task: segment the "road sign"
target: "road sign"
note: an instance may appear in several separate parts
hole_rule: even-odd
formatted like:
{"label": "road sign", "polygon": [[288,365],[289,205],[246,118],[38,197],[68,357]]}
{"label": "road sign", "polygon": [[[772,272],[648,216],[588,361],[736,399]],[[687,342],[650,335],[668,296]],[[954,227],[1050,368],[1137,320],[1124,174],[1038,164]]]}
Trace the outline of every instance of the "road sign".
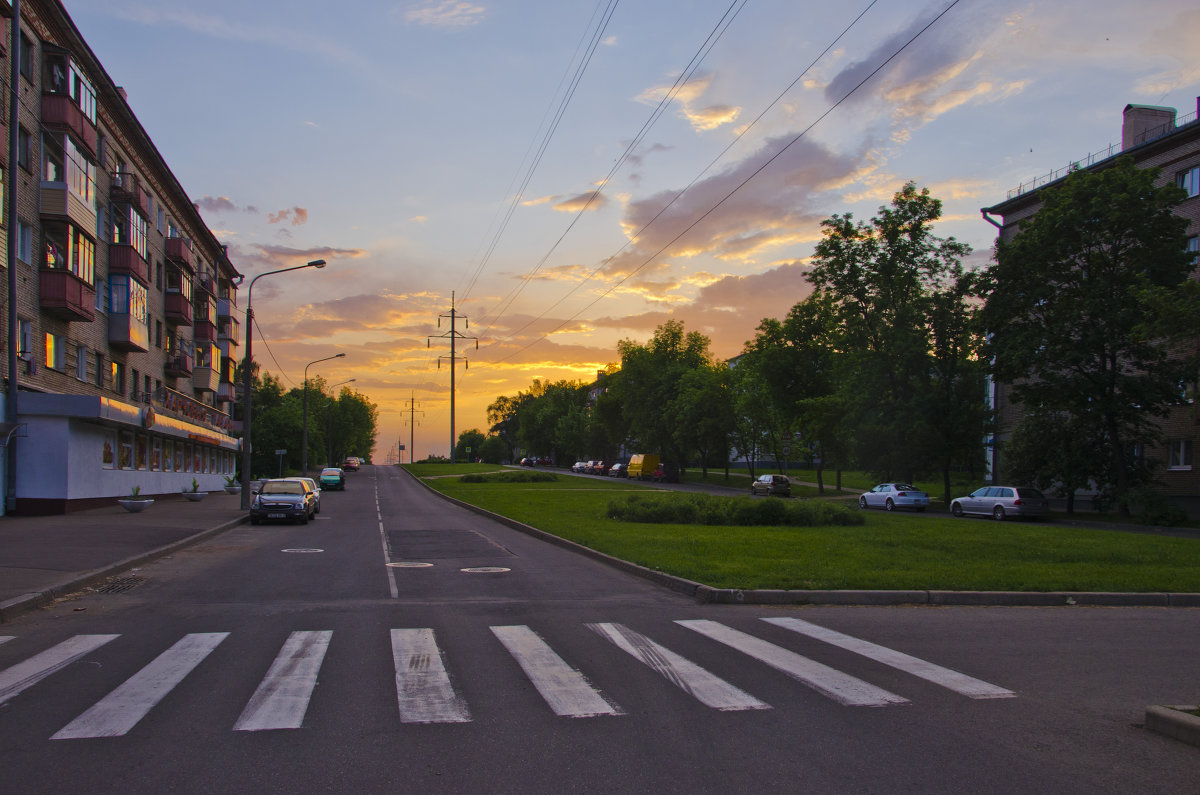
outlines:
{"label": "road sign", "polygon": [[275,455],[285,455],[287,454],[287,450],[285,449],[279,449],[275,450]]}

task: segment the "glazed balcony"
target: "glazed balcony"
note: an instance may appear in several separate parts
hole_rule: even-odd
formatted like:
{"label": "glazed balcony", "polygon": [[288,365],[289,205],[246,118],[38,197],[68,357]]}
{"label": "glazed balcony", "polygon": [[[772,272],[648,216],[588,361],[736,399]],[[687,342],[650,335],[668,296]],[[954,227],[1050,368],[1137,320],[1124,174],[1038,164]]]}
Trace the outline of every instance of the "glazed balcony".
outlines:
{"label": "glazed balcony", "polygon": [[168,237],[165,241],[165,255],[167,259],[186,268],[190,271],[194,271],[192,248],[192,240],[182,237]]}
{"label": "glazed balcony", "polygon": [[128,203],[133,205],[145,218],[149,218],[149,195],[143,187],[137,175],[125,172],[114,172],[112,176],[110,192],[110,197],[114,203]]}
{"label": "glazed balcony", "polygon": [[39,274],[39,304],[42,311],[53,316],[70,322],[75,321],[92,322],[95,317],[95,290],[68,270],[55,268],[56,269],[40,269]]}
{"label": "glazed balcony", "polygon": [[40,214],[44,219],[71,222],[82,229],[93,230],[97,227],[97,216],[94,205],[85,201],[65,182],[41,182],[40,187]]}
{"label": "glazed balcony", "polygon": [[169,355],[164,366],[164,372],[167,376],[179,378],[180,377],[190,377],[192,374],[192,358],[190,355],[181,353],[174,353]]}
{"label": "glazed balcony", "polygon": [[192,369],[192,383],[193,389],[206,392],[213,392],[217,390],[218,384],[218,372],[209,366],[197,365]]}
{"label": "glazed balcony", "polygon": [[177,326],[192,326],[192,302],[180,292],[168,291],[165,295],[165,306],[164,313],[167,321]]}
{"label": "glazed balcony", "polygon": [[129,274],[144,286],[150,286],[149,266],[147,262],[132,245],[112,243],[109,248],[109,273]]}
{"label": "glazed balcony", "polygon": [[72,97],[66,94],[47,93],[42,95],[41,108],[41,121],[47,128],[69,131],[81,147],[92,159],[96,159],[98,135],[96,128]]}
{"label": "glazed balcony", "polygon": [[239,339],[240,329],[240,325],[237,319],[227,316],[222,316],[218,311],[218,330],[217,339],[223,342],[230,342],[237,345]]}
{"label": "glazed balcony", "polygon": [[114,348],[125,351],[145,352],[149,350],[149,327],[148,323],[140,321],[130,314],[113,312],[109,314],[108,335],[109,345]]}

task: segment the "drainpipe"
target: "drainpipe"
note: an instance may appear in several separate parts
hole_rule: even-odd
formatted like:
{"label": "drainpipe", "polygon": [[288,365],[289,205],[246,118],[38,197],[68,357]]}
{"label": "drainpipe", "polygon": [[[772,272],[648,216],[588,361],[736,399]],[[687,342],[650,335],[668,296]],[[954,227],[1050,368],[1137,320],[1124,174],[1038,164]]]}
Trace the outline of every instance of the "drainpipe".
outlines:
{"label": "drainpipe", "polygon": [[[18,380],[17,375],[18,316],[17,308],[18,198],[19,184],[17,158],[19,142],[19,99],[20,83],[21,0],[12,0],[11,39],[8,56],[10,65],[9,94],[9,134],[5,192],[8,198],[7,281],[7,323],[8,333],[7,370],[7,383],[4,420],[13,427],[17,421]],[[16,509],[16,466],[17,456],[15,434],[10,434],[4,451],[6,455],[3,489],[3,503],[0,507],[0,516]]]}

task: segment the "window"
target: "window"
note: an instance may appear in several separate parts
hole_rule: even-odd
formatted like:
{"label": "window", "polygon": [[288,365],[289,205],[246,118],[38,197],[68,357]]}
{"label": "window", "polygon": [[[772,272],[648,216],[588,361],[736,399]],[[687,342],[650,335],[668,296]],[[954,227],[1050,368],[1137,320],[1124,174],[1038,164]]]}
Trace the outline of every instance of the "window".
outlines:
{"label": "window", "polygon": [[138,433],[135,439],[135,465],[137,470],[146,470],[148,466],[149,452],[147,435]]}
{"label": "window", "polygon": [[7,213],[4,200],[4,194],[6,183],[6,176],[4,167],[0,165],[0,227],[4,226],[8,223],[7,218]]}
{"label": "window", "polygon": [[158,471],[162,469],[162,452],[163,440],[159,437],[152,438],[152,444],[150,458],[150,467],[151,471]]}
{"label": "window", "polygon": [[23,221],[18,221],[17,238],[17,255],[19,260],[27,264],[32,264],[33,258],[33,228]]}
{"label": "window", "polygon": [[172,266],[166,269],[166,288],[168,292],[174,292],[181,293],[186,300],[190,302],[192,298],[192,281],[190,274],[184,273],[179,267]]}
{"label": "window", "polygon": [[106,469],[111,469],[115,467],[116,463],[117,435],[115,431],[110,431],[105,434],[102,449],[102,467]]}
{"label": "window", "polygon": [[164,210],[160,207],[157,211],[157,230],[160,234],[163,232],[164,224]]}
{"label": "window", "polygon": [[174,457],[174,441],[170,439],[166,439],[163,443],[163,471],[169,472],[174,471],[175,458]]}
{"label": "window", "polygon": [[104,313],[108,312],[108,283],[102,280],[94,284],[96,300],[95,305],[96,312]]}
{"label": "window", "polygon": [[92,285],[94,281],[95,244],[76,227],[58,222],[47,222],[43,228],[45,255],[45,267],[53,269],[58,268],[68,270],[83,282]]}
{"label": "window", "polygon": [[48,369],[63,370],[65,357],[65,345],[62,337],[53,333],[47,332],[45,335],[44,364]]}
{"label": "window", "polygon": [[121,469],[133,469],[133,431],[125,430],[119,431],[119,441],[118,464]]}
{"label": "window", "polygon": [[155,326],[154,343],[156,348],[162,349],[163,345],[163,325],[161,321],[155,320]]}
{"label": "window", "polygon": [[1188,439],[1175,439],[1168,442],[1168,468],[1171,470],[1191,470],[1192,466],[1192,440]]}
{"label": "window", "polygon": [[87,377],[88,351],[85,345],[77,344],[76,348],[75,373],[77,380],[87,382]]}
{"label": "window", "polygon": [[1177,183],[1180,188],[1184,189],[1188,197],[1194,197],[1200,194],[1200,166],[1195,166],[1191,168],[1181,171],[1177,173]]}
{"label": "window", "polygon": [[1185,249],[1191,256],[1191,262],[1193,265],[1200,264],[1200,236],[1192,236],[1187,239]]}
{"label": "window", "polygon": [[163,289],[163,277],[164,267],[162,261],[157,261],[155,268],[155,287],[161,292]]}
{"label": "window", "polygon": [[18,165],[28,171],[31,169],[32,150],[30,133],[22,127],[18,128],[18,150],[17,155]]}
{"label": "window", "polygon": [[68,96],[94,126],[96,122],[96,95],[91,83],[77,63],[64,51],[47,52],[44,59],[43,70],[44,90],[49,93]]}
{"label": "window", "polygon": [[143,260],[147,260],[147,221],[130,205],[116,205],[113,209],[113,220],[112,243],[131,246]]}
{"label": "window", "polygon": [[94,352],[94,374],[96,386],[103,387],[104,383],[104,365],[103,354],[100,352]]}
{"label": "window", "polygon": [[30,320],[19,319],[19,327],[17,353],[19,357],[23,357],[27,359],[31,355],[32,337],[32,324]]}
{"label": "window", "polygon": [[33,42],[22,33],[20,37],[19,50],[18,57],[20,74],[25,77],[27,81],[33,82],[34,56],[34,47]]}
{"label": "window", "polygon": [[112,390],[119,394],[124,394],[125,388],[125,369],[123,364],[114,360],[110,366],[111,370]]}
{"label": "window", "polygon": [[114,314],[128,314],[135,320],[143,324],[148,324],[148,296],[147,289],[131,276],[124,274],[110,275],[110,311]]}
{"label": "window", "polygon": [[139,396],[138,392],[140,377],[139,371],[135,368],[131,368],[131,377],[130,381],[131,385],[131,396],[135,402],[139,400]]}
{"label": "window", "polygon": [[66,180],[71,190],[86,204],[90,206],[94,203],[95,191],[95,177],[97,168],[74,143],[70,137],[66,137],[63,146],[66,171]]}

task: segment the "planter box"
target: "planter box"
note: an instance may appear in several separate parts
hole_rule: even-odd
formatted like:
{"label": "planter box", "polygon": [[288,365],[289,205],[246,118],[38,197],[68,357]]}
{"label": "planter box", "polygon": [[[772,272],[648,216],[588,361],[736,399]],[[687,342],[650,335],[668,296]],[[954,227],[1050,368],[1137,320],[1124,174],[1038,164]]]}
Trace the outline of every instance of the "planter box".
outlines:
{"label": "planter box", "polygon": [[194,502],[202,500],[203,498],[207,496],[207,492],[197,491],[194,492],[190,491],[182,492],[183,496],[189,500]]}
{"label": "planter box", "polygon": [[118,499],[118,503],[129,512],[140,512],[154,503],[154,499],[144,499],[139,498],[135,499]]}
{"label": "planter box", "polygon": [[1200,747],[1200,716],[1191,713],[1197,710],[1197,705],[1184,705],[1180,706],[1151,706],[1146,709],[1145,728],[1169,736],[1186,743]]}

